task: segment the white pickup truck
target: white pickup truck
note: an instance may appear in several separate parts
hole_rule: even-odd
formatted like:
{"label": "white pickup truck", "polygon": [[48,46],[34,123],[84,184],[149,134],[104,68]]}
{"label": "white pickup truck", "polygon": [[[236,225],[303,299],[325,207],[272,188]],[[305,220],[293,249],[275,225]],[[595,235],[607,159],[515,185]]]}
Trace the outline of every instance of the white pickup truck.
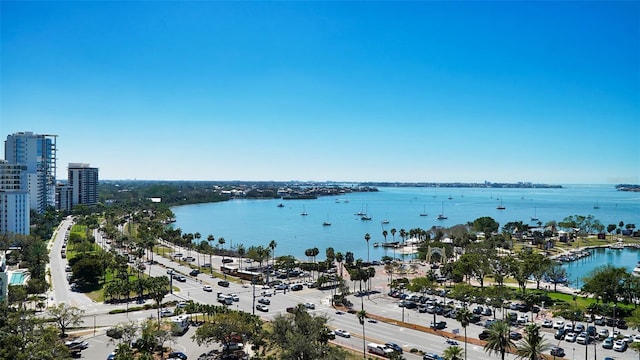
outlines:
{"label": "white pickup truck", "polygon": [[384,345],[375,343],[368,343],[367,346],[367,351],[370,353],[386,357],[388,357],[393,351],[392,349],[388,348]]}

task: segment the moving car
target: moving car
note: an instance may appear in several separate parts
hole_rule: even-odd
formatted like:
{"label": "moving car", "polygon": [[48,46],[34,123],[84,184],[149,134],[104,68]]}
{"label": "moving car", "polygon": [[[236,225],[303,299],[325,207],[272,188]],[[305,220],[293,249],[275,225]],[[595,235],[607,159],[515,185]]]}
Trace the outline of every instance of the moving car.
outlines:
{"label": "moving car", "polygon": [[445,360],[442,357],[434,353],[425,353],[423,356],[423,360]]}
{"label": "moving car", "polygon": [[264,312],[268,312],[268,307],[266,305],[262,304],[257,304],[256,307],[256,309]]}
{"label": "moving car", "polygon": [[229,282],[225,280],[220,280],[219,282],[218,280],[218,285],[222,287],[229,287]]}
{"label": "moving car", "polygon": [[266,305],[270,305],[270,300],[265,298],[260,298],[258,301],[258,303]]}
{"label": "moving car", "polygon": [[436,321],[435,324],[432,320],[430,323],[430,327],[434,329],[445,329],[446,327],[446,322],[444,321]]}
{"label": "moving car", "polygon": [[341,329],[337,329],[333,332],[338,336],[344,337],[346,338],[350,338],[351,336],[349,332],[345,330]]}
{"label": "moving car", "polygon": [[208,292],[212,292],[212,290],[213,290],[211,286],[207,285],[206,284],[203,288],[204,291]]}
{"label": "moving car", "polygon": [[174,359],[187,360],[187,355],[182,352],[177,351],[175,352],[171,352],[168,357],[170,359]]}
{"label": "moving car", "polygon": [[307,302],[304,304],[305,308],[310,309],[315,309],[315,304],[308,302]]}
{"label": "moving car", "polygon": [[403,349],[397,344],[392,342],[388,342],[384,344],[386,347],[392,350],[401,354],[403,353]]}
{"label": "moving car", "polygon": [[170,309],[162,309],[160,312],[161,317],[167,317],[172,316],[174,315],[174,311]]}

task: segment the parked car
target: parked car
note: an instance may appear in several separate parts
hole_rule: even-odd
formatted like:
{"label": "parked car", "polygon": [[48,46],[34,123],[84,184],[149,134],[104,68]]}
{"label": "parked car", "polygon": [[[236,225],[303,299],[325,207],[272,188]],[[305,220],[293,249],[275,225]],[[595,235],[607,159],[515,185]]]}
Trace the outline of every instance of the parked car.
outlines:
{"label": "parked car", "polygon": [[553,324],[553,328],[556,329],[564,328],[565,324],[563,320],[558,320]]}
{"label": "parked car", "polygon": [[573,332],[567,332],[565,335],[564,340],[568,342],[575,342],[577,337],[577,335]]}
{"label": "parked car", "polygon": [[545,319],[541,324],[542,327],[545,328],[552,328],[553,326],[553,321],[549,320],[550,319]]}
{"label": "parked car", "polygon": [[579,333],[576,339],[576,342],[580,344],[585,345],[589,344],[591,339],[587,332],[586,331],[582,331],[584,332]]}
{"label": "parked car", "polygon": [[606,337],[602,343],[602,347],[605,349],[612,349],[614,344],[612,343],[614,342],[612,337]]}
{"label": "parked car", "polygon": [[447,324],[446,323],[445,321],[437,321],[435,322],[431,321],[430,323],[430,327],[434,329],[445,329]]}
{"label": "parked car", "polygon": [[617,340],[614,342],[613,349],[613,350],[618,352],[622,352],[626,351],[628,346],[626,342],[623,340]]}
{"label": "parked car", "polygon": [[563,328],[560,328],[555,332],[554,337],[556,340],[560,340],[564,339],[565,333],[565,332]]}
{"label": "parked car", "polygon": [[228,263],[232,263],[233,261],[233,259],[227,258],[223,259],[222,258],[222,263],[224,264]]}
{"label": "parked car", "polygon": [[479,339],[481,340],[485,340],[489,338],[491,333],[489,330],[483,330],[479,335]]}
{"label": "parked car", "polygon": [[169,317],[174,315],[174,311],[170,309],[165,309],[167,308],[163,309],[160,312],[161,317]]}
{"label": "parked car", "polygon": [[559,357],[563,357],[565,356],[565,352],[563,348],[557,346],[553,346],[550,350],[550,355]]}
{"label": "parked car", "polygon": [[337,336],[345,337],[346,338],[350,338],[351,336],[349,332],[345,330],[341,329],[340,329],[333,330]]}
{"label": "parked car", "polygon": [[522,334],[518,332],[514,331],[511,331],[509,335],[509,338],[512,340],[518,340],[522,339]]}

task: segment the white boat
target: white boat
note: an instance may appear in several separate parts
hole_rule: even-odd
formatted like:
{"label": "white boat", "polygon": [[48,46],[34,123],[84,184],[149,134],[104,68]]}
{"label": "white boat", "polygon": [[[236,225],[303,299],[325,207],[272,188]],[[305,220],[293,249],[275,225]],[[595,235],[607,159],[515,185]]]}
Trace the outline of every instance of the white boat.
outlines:
{"label": "white boat", "polygon": [[389,224],[389,220],[385,219],[383,221],[382,219],[382,224]]}
{"label": "white boat", "polygon": [[533,216],[529,219],[532,221],[539,221],[539,218],[537,218],[536,209],[536,207],[534,207],[534,216]]}
{"label": "white boat", "polygon": [[640,277],[640,262],[638,262],[632,272],[632,275],[635,276]]}
{"label": "white boat", "polygon": [[303,216],[307,216],[308,214],[305,209],[304,204],[303,206],[303,210],[300,215]]}
{"label": "white boat", "polygon": [[444,211],[443,210],[444,206],[443,203],[445,202],[442,202],[442,206],[441,215],[440,213],[437,217],[438,220],[443,220],[447,219],[447,216],[444,215]]}

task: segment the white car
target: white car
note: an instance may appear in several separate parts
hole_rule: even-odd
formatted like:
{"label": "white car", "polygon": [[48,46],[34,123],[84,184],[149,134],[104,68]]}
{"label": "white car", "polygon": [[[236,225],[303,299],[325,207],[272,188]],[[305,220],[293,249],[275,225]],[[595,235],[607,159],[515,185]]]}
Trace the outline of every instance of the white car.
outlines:
{"label": "white car", "polygon": [[626,342],[623,340],[618,340],[614,342],[613,350],[618,352],[622,352],[626,351],[628,346]]}
{"label": "white car", "polygon": [[565,336],[564,339],[565,341],[570,342],[575,342],[577,337],[577,335],[576,334],[572,332],[568,332]]}
{"label": "white car", "polygon": [[167,317],[172,316],[174,315],[174,311],[170,309],[162,309],[160,312],[161,317]]}
{"label": "white car", "polygon": [[229,294],[234,302],[238,302],[239,300],[239,296],[237,294],[231,293],[233,294]]}
{"label": "white car", "polygon": [[303,305],[308,309],[315,309],[315,304],[308,302]]}
{"label": "white car", "polygon": [[212,290],[213,290],[211,286],[207,285],[206,284],[203,288],[204,291],[208,292],[212,292]]}
{"label": "white car", "polygon": [[579,333],[576,339],[576,342],[580,344],[587,345],[589,341],[589,336],[587,332],[582,332],[580,333]]}
{"label": "white car", "polygon": [[566,325],[565,323],[564,330],[568,332],[573,332],[574,328],[574,327],[572,323],[567,323]]}
{"label": "white car", "polygon": [[555,329],[559,329],[564,328],[564,326],[565,324],[563,320],[558,320],[553,324],[553,328]]}
{"label": "white car", "polygon": [[351,336],[349,332],[345,330],[341,329],[340,329],[333,330],[337,336],[345,337],[346,338],[350,338]]}
{"label": "white car", "polygon": [[545,328],[552,328],[554,324],[552,323],[554,322],[548,319],[546,319],[542,322],[541,326]]}
{"label": "white car", "polygon": [[268,312],[268,306],[267,306],[263,304],[257,304],[256,307],[256,309],[264,312]]}

